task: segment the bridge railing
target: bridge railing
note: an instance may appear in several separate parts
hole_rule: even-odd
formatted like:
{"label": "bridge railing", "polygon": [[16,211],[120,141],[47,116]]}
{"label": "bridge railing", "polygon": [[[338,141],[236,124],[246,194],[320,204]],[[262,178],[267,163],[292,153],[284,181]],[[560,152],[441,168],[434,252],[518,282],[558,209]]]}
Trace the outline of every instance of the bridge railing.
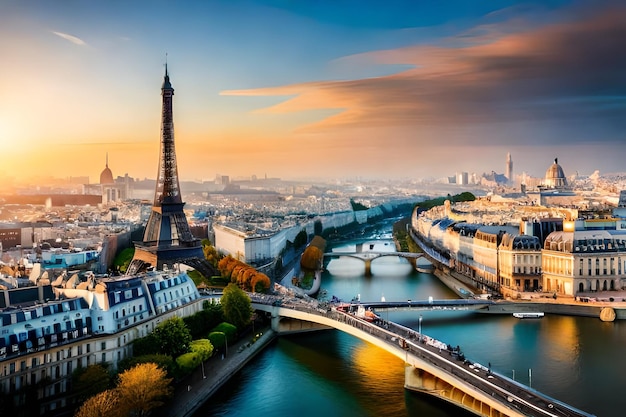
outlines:
{"label": "bridge railing", "polygon": [[402,325],[379,318],[371,322],[328,303],[321,303],[314,305],[303,299],[295,298],[287,299],[276,296],[251,294],[251,300],[255,303],[278,306],[329,318],[364,331],[393,346],[398,346],[414,357],[431,364],[446,373],[473,386],[499,402],[530,416],[546,416],[550,417],[575,416],[591,417],[591,415],[552,398],[529,387],[491,370],[483,365],[469,361],[457,346],[456,348]]}

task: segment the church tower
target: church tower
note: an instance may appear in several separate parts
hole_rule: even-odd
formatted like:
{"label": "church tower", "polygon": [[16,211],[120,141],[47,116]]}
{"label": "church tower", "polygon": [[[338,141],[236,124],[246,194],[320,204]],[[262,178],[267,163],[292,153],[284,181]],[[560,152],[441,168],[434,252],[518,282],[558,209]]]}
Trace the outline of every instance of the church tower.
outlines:
{"label": "church tower", "polygon": [[152,210],[145,229],[142,242],[135,242],[135,254],[126,274],[134,274],[150,266],[161,270],[165,263],[171,267],[175,263],[182,263],[198,268],[198,263],[204,261],[204,256],[200,241],[192,235],[183,209],[185,204],[182,200],[180,189],[175,149],[173,115],[173,100],[174,90],[171,85],[166,63],[164,80],[161,88],[162,100],[162,113],[160,147],[160,156],[155,193]]}

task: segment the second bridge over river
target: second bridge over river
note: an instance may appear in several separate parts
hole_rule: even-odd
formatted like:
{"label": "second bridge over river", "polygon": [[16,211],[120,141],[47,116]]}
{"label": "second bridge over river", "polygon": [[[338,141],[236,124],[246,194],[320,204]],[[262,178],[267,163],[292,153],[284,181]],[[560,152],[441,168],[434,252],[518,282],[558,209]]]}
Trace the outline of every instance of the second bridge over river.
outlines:
{"label": "second bridge over river", "polygon": [[[377,346],[405,361],[405,388],[434,396],[480,416],[500,417],[505,416],[515,417],[530,416],[553,417],[590,417],[591,415],[539,392],[492,370],[487,366],[469,361],[458,347],[453,347],[408,328],[373,315],[358,314],[365,306],[383,308],[427,308],[434,305],[436,301],[388,303],[320,303],[297,298],[287,299],[279,296],[250,294],[253,309],[267,312],[271,317],[273,330],[280,334],[327,329],[335,329],[345,332]],[[449,301],[489,304],[489,300],[444,300]]]}
{"label": "second bridge over river", "polygon": [[371,265],[373,260],[385,257],[400,257],[413,260],[424,257],[424,253],[402,252],[391,250],[379,250],[380,244],[369,243],[371,244],[361,244],[357,245],[354,251],[337,251],[327,252],[323,254],[324,258],[348,257],[358,259],[363,261],[365,266],[365,275],[371,275]]}

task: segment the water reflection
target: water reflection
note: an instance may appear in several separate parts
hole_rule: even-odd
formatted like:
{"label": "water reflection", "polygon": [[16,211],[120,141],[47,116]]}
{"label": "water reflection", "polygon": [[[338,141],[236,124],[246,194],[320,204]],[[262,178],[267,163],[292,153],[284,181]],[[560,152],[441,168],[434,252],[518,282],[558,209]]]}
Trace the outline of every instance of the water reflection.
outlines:
{"label": "water reflection", "polygon": [[[339,331],[324,331],[280,338],[253,361],[199,411],[195,416],[288,416],[307,417],[356,415],[361,416],[437,417],[460,416],[461,410],[404,389],[404,362],[380,349]],[[626,341],[626,322],[603,323],[594,318],[549,316],[539,320],[519,320],[510,316],[492,316],[463,311],[390,311],[382,316],[416,329],[422,314],[422,330],[429,335],[454,346],[459,346],[468,358],[484,364],[491,363],[493,370],[527,384],[547,394],[598,416],[620,417],[626,407],[626,396],[618,394],[621,387],[626,383],[626,361],[620,360]],[[372,277],[366,277],[362,260],[351,260],[360,268],[358,273],[345,266],[346,258],[332,266],[345,273],[334,274],[327,268],[322,277],[322,287],[330,298],[333,294],[347,301],[359,293],[363,301],[378,301],[384,293],[386,301],[456,298],[434,275],[418,273],[405,265],[390,265],[388,261],[372,265]]]}

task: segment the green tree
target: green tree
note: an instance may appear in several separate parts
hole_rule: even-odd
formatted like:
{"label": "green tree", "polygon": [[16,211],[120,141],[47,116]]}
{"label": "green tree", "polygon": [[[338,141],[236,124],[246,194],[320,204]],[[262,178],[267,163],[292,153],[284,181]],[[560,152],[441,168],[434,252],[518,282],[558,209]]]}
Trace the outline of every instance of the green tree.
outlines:
{"label": "green tree", "polygon": [[221,298],[221,302],[223,306],[225,320],[234,325],[239,329],[242,329],[250,323],[251,315],[253,311],[251,307],[251,300],[245,292],[236,285],[231,283],[224,290]]}
{"label": "green tree", "polygon": [[148,415],[151,410],[163,404],[162,400],[168,397],[172,391],[170,384],[172,380],[166,377],[166,372],[153,363],[144,363],[137,366],[120,374],[118,384],[116,389],[119,394],[120,400],[120,408],[124,415],[136,416],[141,417]]}
{"label": "green tree", "polygon": [[133,340],[133,355],[138,356],[150,355],[159,353],[159,349],[158,342],[155,337],[155,335],[151,333],[144,337]]}
{"label": "green tree", "polygon": [[208,339],[199,339],[191,342],[190,348],[191,352],[196,353],[200,356],[200,361],[205,361],[211,357],[213,353],[214,347]]}
{"label": "green tree", "polygon": [[221,303],[206,300],[203,304],[203,310],[200,311],[190,316],[183,318],[185,324],[191,333],[193,339],[199,339],[206,335],[208,331],[224,320],[223,315],[222,307]]}
{"label": "green tree", "polygon": [[79,401],[83,401],[93,396],[110,388],[111,382],[111,376],[107,368],[99,363],[85,368],[79,368],[73,373],[72,382],[73,392],[76,394]]}
{"label": "green tree", "polygon": [[168,355],[156,354],[147,354],[149,355],[136,356],[132,356],[122,359],[118,364],[118,372],[120,373],[130,369],[140,364],[147,363],[155,363],[159,367],[167,371],[168,376],[173,377],[177,375],[177,371],[176,363],[172,357]]}
{"label": "green tree", "polygon": [[189,352],[184,354],[183,354],[176,358],[176,363],[182,374],[185,375],[190,373],[199,366],[202,361],[199,352]]}
{"label": "green tree", "polygon": [[120,397],[119,392],[115,389],[111,389],[99,393],[89,398],[84,402],[82,404],[76,413],[74,417],[123,417],[124,415],[120,409]]}
{"label": "green tree", "polygon": [[158,349],[159,353],[171,356],[175,358],[180,355],[189,351],[189,345],[192,340],[191,334],[189,330],[186,326],[182,318],[178,317],[172,317],[157,326],[153,333]]}
{"label": "green tree", "polygon": [[[211,330],[209,336],[214,333],[222,333],[226,336],[229,341],[234,341],[237,333],[237,329],[232,323],[223,322]],[[209,339],[214,346],[219,346],[212,340],[210,336]],[[223,340],[220,346],[224,344]]]}

